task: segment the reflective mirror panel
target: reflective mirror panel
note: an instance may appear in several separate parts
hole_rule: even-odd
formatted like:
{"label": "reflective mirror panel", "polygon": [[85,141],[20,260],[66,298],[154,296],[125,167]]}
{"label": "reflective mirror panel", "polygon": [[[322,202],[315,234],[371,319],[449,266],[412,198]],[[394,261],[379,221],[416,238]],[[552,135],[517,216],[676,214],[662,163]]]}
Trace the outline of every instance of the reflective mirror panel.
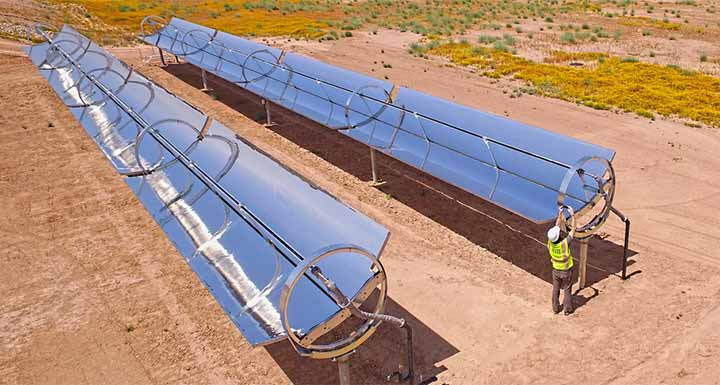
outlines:
{"label": "reflective mirror panel", "polygon": [[[54,35],[54,44],[39,44],[28,48],[27,53],[52,87],[118,171],[129,176],[124,179],[141,202],[250,343],[265,344],[285,337],[279,308],[280,292],[283,282],[296,267],[325,247],[336,244],[354,244],[380,256],[389,234],[385,228],[315,186],[242,139],[230,130],[148,79],[68,26]],[[301,331],[309,331],[341,310],[314,277],[306,276],[297,286],[288,308],[294,327]],[[355,295],[372,276],[368,259],[340,255],[323,265],[323,270],[349,295]],[[169,35],[165,41],[169,47],[182,45],[182,40]],[[210,63],[205,52],[196,56],[198,63]],[[203,44],[200,29],[194,44]]]}

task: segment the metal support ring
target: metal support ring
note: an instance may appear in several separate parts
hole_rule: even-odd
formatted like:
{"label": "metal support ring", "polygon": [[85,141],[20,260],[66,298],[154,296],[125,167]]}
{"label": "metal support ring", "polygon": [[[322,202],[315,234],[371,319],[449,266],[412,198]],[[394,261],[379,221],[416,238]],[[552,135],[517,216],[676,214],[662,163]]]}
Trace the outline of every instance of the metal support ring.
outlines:
{"label": "metal support ring", "polygon": [[[288,316],[290,299],[296,286],[303,277],[307,277],[310,269],[322,261],[338,253],[352,253],[368,259],[372,264],[370,270],[374,272],[374,276],[369,281],[379,277],[379,282],[375,287],[379,288],[380,294],[372,312],[378,314],[383,312],[387,293],[387,282],[385,275],[384,268],[378,259],[373,254],[358,246],[347,244],[339,244],[330,246],[319,250],[314,258],[305,261],[296,267],[286,280],[282,292],[280,300],[280,307],[283,326],[294,349],[302,356],[320,359],[328,359],[338,357],[354,350],[371,336],[379,325],[381,321],[374,319],[366,320],[346,337],[325,344],[303,343],[293,327]],[[314,329],[322,329],[320,336],[330,332],[335,325],[327,325],[332,319],[318,325]],[[362,292],[350,300],[355,301]],[[347,310],[341,308],[341,312]]]}
{"label": "metal support ring", "polygon": [[587,156],[580,159],[571,167],[567,170],[559,189],[557,203],[560,207],[566,206],[565,199],[567,195],[567,191],[574,176],[579,174],[584,185],[584,179],[582,176],[585,172],[583,168],[586,164],[593,162],[598,162],[603,165],[605,171],[602,175],[607,174],[607,180],[601,177],[592,179],[598,184],[598,191],[593,198],[588,201],[583,209],[575,214],[576,218],[580,218],[586,213],[598,204],[601,199],[604,200],[604,205],[600,211],[596,214],[586,223],[580,226],[576,226],[575,230],[577,239],[582,239],[590,237],[593,234],[605,223],[612,209],[612,205],[615,189],[615,174],[611,162],[604,158],[595,156]]}

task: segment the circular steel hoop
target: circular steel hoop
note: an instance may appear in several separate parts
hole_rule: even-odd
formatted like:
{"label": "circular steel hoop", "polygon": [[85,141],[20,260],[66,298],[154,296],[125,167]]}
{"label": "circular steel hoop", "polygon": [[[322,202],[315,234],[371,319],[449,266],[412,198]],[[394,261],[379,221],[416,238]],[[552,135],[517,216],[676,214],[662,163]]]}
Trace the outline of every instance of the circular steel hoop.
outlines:
{"label": "circular steel hoop", "polygon": [[583,225],[576,225],[576,239],[582,239],[587,238],[593,234],[605,223],[611,212],[615,189],[615,174],[611,163],[605,158],[594,156],[587,156],[580,159],[567,171],[559,189],[557,202],[560,207],[566,206],[565,201],[567,194],[567,190],[574,176],[579,175],[585,186],[585,173],[583,168],[587,163],[596,162],[602,164],[605,170],[600,176],[590,176],[597,184],[598,191],[594,196],[581,211],[575,214],[576,218],[580,218],[599,203],[601,199],[604,203],[602,209]]}
{"label": "circular steel hoop", "polygon": [[[167,123],[175,123],[186,127],[192,130],[198,135],[201,131],[193,125],[183,120],[170,118],[166,118],[158,121],[141,130],[136,137],[134,147],[134,155],[137,163],[141,170],[145,172],[158,170],[169,167],[178,162],[178,157],[174,157],[170,160],[166,162],[162,150],[161,150],[157,161],[148,168],[143,163],[139,152],[142,140],[150,130],[157,130],[157,126],[163,125]],[[197,145],[199,139],[188,145],[190,146],[181,152],[184,154],[188,149],[193,148]],[[163,148],[159,142],[155,141],[159,148]]]}
{"label": "circular steel hoop", "polygon": [[41,36],[43,35],[40,31],[47,33],[49,32],[55,34],[60,30],[56,26],[48,23],[41,22],[37,22],[33,24],[26,27],[26,39],[31,42],[33,42],[33,31]]}
{"label": "circular steel hoop", "polygon": [[251,83],[261,79],[267,77],[275,71],[278,66],[277,64],[270,65],[270,70],[264,74],[260,74],[256,77],[252,79],[248,78],[246,73],[247,63],[251,58],[255,59],[256,54],[265,53],[274,59],[275,64],[279,59],[270,51],[266,49],[260,49],[255,51],[254,51],[247,55],[241,66],[241,71],[243,79],[248,83]]}
{"label": "circular steel hoop", "polygon": [[[123,83],[111,92],[116,93],[126,85],[126,76],[116,70],[111,68],[112,63],[108,57],[104,55],[100,55],[108,60],[108,64],[104,67],[95,68],[89,71],[85,71],[70,87],[65,90],[65,94],[69,92],[73,89],[75,89],[77,93],[90,97],[99,92],[102,93],[94,85],[88,76],[92,76],[95,80],[99,80],[109,74],[116,75]],[[81,107],[98,106],[111,98],[107,95],[101,95],[100,99],[87,101],[83,98],[84,105],[68,105],[68,107]],[[98,53],[91,50],[90,53]],[[94,75],[97,73],[101,73],[98,75]]]}
{"label": "circular steel hoop", "polygon": [[[347,127],[343,129],[352,129],[360,127],[372,122],[373,122],[376,127],[378,118],[387,108],[388,104],[392,104],[392,98],[390,93],[382,87],[375,85],[366,85],[358,88],[349,95],[344,106],[344,115],[346,119]],[[367,109],[367,113],[370,114],[365,119],[355,124],[350,123],[350,105],[355,96],[359,96]],[[361,92],[368,89],[379,89],[385,94],[386,98],[385,103],[382,103],[380,108],[376,112],[372,112],[370,107]],[[373,127],[373,131],[370,135],[369,144],[374,132],[375,127]]]}
{"label": "circular steel hoop", "polygon": [[[90,48],[92,41],[83,37],[83,36],[62,31],[60,31],[56,33],[55,32],[53,41],[47,51],[46,56],[41,68],[56,70],[72,67],[72,64],[69,60],[59,53],[59,45],[66,43],[72,43],[74,45],[68,55],[74,58],[73,60],[79,61],[86,55]],[[59,63],[53,65],[52,60],[59,57]],[[77,52],[81,52],[77,57],[73,57]],[[51,55],[56,55],[55,57],[51,57]]]}
{"label": "circular steel hoop", "polygon": [[[203,51],[213,42],[214,36],[204,30],[200,29],[194,29],[189,31],[184,34],[181,40],[181,48],[183,56],[193,55],[201,51]],[[188,43],[187,39],[192,38],[194,33],[199,33],[207,35],[209,37],[202,47],[197,47]],[[190,52],[186,49],[189,47],[195,48],[195,51]]]}
{"label": "circular steel hoop", "polygon": [[[294,290],[299,281],[314,266],[320,262],[338,253],[352,253],[368,259],[372,264],[371,269],[374,273],[374,277],[381,277],[380,282],[375,287],[379,288],[380,294],[372,312],[376,314],[381,313],[384,309],[387,292],[387,283],[384,268],[378,259],[371,253],[358,246],[347,244],[335,245],[324,248],[317,252],[315,257],[296,267],[286,280],[281,294],[280,303],[281,314],[283,326],[294,349],[302,356],[320,359],[328,359],[341,356],[355,349],[370,337],[382,321],[372,319],[366,320],[347,336],[329,343],[321,344],[303,344],[300,338],[292,327],[288,314],[288,306]],[[314,328],[324,327],[321,336],[331,331],[333,327],[328,327],[327,322],[319,325]],[[349,300],[354,301],[355,297]]]}
{"label": "circular steel hoop", "polygon": [[[155,15],[149,15],[142,20],[140,24],[140,35],[145,38],[145,37],[152,36],[159,33],[162,30],[168,25],[168,22],[162,17]],[[151,28],[151,33],[148,33],[147,27]]]}

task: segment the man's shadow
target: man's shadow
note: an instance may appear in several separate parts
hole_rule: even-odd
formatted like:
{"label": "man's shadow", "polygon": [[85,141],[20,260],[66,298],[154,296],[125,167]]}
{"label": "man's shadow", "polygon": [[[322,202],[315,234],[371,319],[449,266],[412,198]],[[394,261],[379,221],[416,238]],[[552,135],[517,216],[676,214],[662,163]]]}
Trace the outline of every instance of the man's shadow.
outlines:
{"label": "man's shadow", "polygon": [[[551,266],[546,245],[546,231],[553,224],[536,224],[485,200],[381,153],[376,151],[379,174],[386,183],[378,188],[390,198],[395,199],[449,229],[533,275],[551,284]],[[273,131],[345,171],[363,180],[372,180],[369,147],[341,133],[327,128],[280,106],[272,104]],[[623,246],[610,241],[601,234],[589,239],[588,262],[586,286],[590,286],[612,275],[619,276],[622,269]],[[214,98],[258,123],[265,123],[266,116],[264,106],[258,96],[234,84],[208,73],[207,77]],[[191,64],[177,64],[164,67],[167,72],[197,88],[202,88],[200,70]],[[583,295],[574,299],[578,308],[596,296],[586,294],[589,290],[582,290]],[[571,251],[575,258],[579,257],[579,242],[572,242]],[[632,250],[628,250],[628,257],[638,254]],[[628,267],[635,261],[629,260]],[[574,275],[577,281],[577,270]],[[612,217],[608,220],[618,220]]]}

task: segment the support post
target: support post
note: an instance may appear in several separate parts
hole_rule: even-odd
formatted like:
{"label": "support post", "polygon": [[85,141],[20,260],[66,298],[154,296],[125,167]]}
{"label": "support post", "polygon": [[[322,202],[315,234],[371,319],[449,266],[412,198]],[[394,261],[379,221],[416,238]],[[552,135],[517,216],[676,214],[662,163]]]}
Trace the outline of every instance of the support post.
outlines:
{"label": "support post", "polygon": [[355,351],[351,352],[336,358],[335,360],[338,365],[339,381],[339,385],[351,385],[350,378],[350,370],[349,357]]}
{"label": "support post", "polygon": [[624,248],[623,252],[622,269],[622,279],[625,280],[627,279],[627,265],[629,241],[630,231],[630,221],[628,217],[623,214],[618,210],[614,207],[611,207],[611,211],[619,217],[625,224]]}
{"label": "support post", "polygon": [[376,162],[376,158],[375,149],[372,147],[370,147],[371,169],[372,175],[372,179],[371,186],[376,187],[380,186],[385,184],[386,182],[380,180],[378,176]]}
{"label": "support post", "polygon": [[180,60],[178,56],[176,55],[174,55],[176,63],[176,64],[180,64]]}
{"label": "support post", "polygon": [[272,127],[276,125],[277,124],[273,122],[271,117],[270,104],[267,100],[263,99],[262,98],[262,103],[264,107],[265,111],[266,119],[266,123],[263,125],[266,127]]}
{"label": "support post", "polygon": [[158,48],[160,60],[161,60],[161,64],[163,67],[167,66],[165,59],[163,50],[160,48]]}
{"label": "support post", "polygon": [[201,91],[206,92],[212,91],[213,90],[209,88],[207,84],[207,77],[206,72],[203,68],[201,71],[202,83],[203,89],[202,87]]}
{"label": "support post", "polygon": [[404,383],[414,384],[415,375],[414,372],[414,360],[413,337],[413,330],[403,318],[403,324],[400,328],[405,330],[406,334],[406,359],[405,363],[407,366],[407,373],[403,375],[403,369],[402,365],[399,365],[399,370],[387,376],[386,380],[391,381],[395,378],[400,382],[406,382]]}
{"label": "support post", "polygon": [[586,284],[587,266],[588,252],[588,248],[589,238],[579,240],[580,246],[580,257],[579,280],[579,289],[584,289]]}

